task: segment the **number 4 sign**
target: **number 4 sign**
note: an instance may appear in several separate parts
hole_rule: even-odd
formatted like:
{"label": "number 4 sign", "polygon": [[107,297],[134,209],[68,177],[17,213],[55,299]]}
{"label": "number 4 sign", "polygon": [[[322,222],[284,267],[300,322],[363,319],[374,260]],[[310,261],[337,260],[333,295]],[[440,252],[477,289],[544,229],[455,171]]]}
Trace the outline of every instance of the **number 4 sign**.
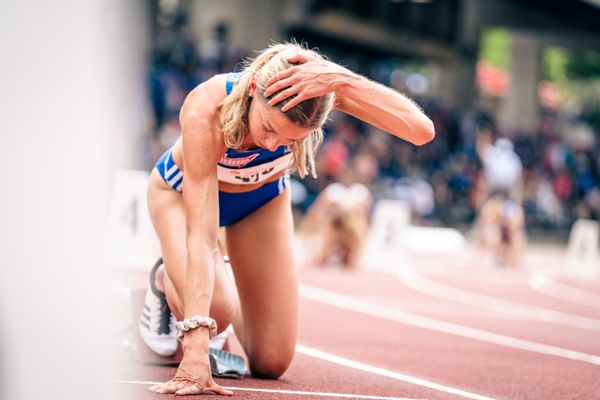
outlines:
{"label": "number 4 sign", "polygon": [[148,173],[144,171],[122,169],[116,172],[114,181],[109,213],[108,230],[109,236],[107,241],[109,246],[108,253],[110,266],[120,268],[149,269],[160,254],[158,241],[156,237],[147,211],[146,190],[148,179]]}

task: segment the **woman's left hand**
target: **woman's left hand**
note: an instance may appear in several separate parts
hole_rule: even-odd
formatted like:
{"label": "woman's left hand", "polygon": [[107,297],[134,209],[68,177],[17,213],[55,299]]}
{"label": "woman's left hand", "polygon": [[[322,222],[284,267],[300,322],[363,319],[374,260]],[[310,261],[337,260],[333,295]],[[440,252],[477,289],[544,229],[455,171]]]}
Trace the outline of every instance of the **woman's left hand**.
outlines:
{"label": "woman's left hand", "polygon": [[287,69],[278,73],[267,82],[267,87],[264,93],[265,99],[273,94],[282,91],[268,101],[269,105],[273,106],[286,99],[292,97],[290,101],[281,108],[281,111],[285,112],[305,100],[335,92],[343,85],[345,81],[352,73],[346,69],[336,64],[331,62],[308,57],[302,54],[292,54],[286,58],[291,63],[298,63],[302,64]]}

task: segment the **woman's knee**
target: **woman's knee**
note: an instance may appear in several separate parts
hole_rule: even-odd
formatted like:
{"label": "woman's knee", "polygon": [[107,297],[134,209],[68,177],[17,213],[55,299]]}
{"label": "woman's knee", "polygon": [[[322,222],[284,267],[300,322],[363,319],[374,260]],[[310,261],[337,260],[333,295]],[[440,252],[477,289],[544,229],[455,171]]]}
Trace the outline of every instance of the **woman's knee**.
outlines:
{"label": "woman's knee", "polygon": [[261,352],[260,354],[250,355],[249,360],[251,373],[254,378],[267,379],[278,379],[288,368],[292,361],[294,354],[294,350],[288,350],[287,351],[277,352]]}

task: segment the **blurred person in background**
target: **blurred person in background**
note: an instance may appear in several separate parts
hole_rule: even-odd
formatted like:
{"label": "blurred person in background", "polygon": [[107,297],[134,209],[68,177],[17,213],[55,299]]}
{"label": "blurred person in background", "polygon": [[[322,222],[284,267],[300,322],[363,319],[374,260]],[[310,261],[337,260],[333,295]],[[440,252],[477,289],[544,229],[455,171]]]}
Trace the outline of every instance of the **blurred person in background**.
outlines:
{"label": "blurred person in background", "polygon": [[525,243],[525,217],[521,203],[523,195],[522,186],[523,167],[519,156],[515,153],[512,141],[507,138],[499,138],[495,140],[491,126],[482,123],[479,128],[477,144],[477,151],[483,167],[482,176],[480,180],[481,193],[485,200],[480,210],[476,224],[480,243],[484,249],[491,251],[499,264],[514,267],[518,265]]}
{"label": "blurred person in background", "polygon": [[491,252],[496,259],[497,264],[503,266],[516,267],[519,265],[524,247],[526,243],[525,226],[525,219],[523,208],[517,203],[509,198],[506,193],[496,193],[489,198],[485,203],[480,211],[477,223],[477,228],[479,241],[483,248]]}
{"label": "blurred person in background", "polygon": [[330,183],[318,196],[307,212],[302,224],[302,232],[312,245],[307,247],[311,253],[310,262],[322,267],[332,264],[339,263],[345,268],[353,270],[359,268],[359,262],[362,250],[368,231],[372,197],[368,188],[363,184],[355,181],[351,172],[346,170],[340,182]]}
{"label": "blurred person in background", "polygon": [[[157,352],[171,347],[176,334],[170,314],[175,315],[183,347],[183,358],[173,380],[150,387],[153,392],[185,395],[207,393],[232,394],[212,381],[208,355],[209,339],[233,322],[236,334],[247,355],[253,377],[278,378],[288,367],[295,352],[298,316],[298,281],[293,252],[293,227],[288,172],[295,169],[301,177],[315,173],[314,155],[323,135],[322,127],[332,107],[417,146],[426,143],[434,138],[434,125],[411,100],[399,93],[326,60],[317,53],[294,44],[276,44],[263,51],[240,73],[217,75],[195,88],[187,97],[180,113],[182,137],[161,156],[151,174],[148,187],[149,212],[160,242],[164,263],[157,263],[152,272],[140,329],[144,341]],[[217,233],[219,226],[225,226],[228,251],[235,280],[235,288],[225,270]]]}
{"label": "blurred person in background", "polygon": [[499,138],[494,141],[493,131],[489,126],[482,124],[478,133],[477,146],[477,152],[483,166],[483,180],[481,184],[483,192],[486,193],[485,198],[496,192],[506,192],[514,201],[520,201],[522,194],[522,164],[520,158],[514,151],[514,147],[512,141],[507,138]]}

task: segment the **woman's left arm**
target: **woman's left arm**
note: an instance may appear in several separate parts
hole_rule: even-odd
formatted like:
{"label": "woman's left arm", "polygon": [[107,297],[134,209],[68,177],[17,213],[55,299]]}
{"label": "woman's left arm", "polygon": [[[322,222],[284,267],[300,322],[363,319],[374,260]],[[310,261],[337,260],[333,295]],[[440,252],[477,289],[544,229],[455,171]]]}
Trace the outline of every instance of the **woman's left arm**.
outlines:
{"label": "woman's left arm", "polygon": [[416,145],[422,145],[432,140],[435,135],[433,123],[419,108],[412,100],[396,91],[352,72],[332,62],[312,59],[307,58],[301,55],[291,55],[287,61],[302,63],[281,72],[267,82],[267,88],[264,94],[267,98],[271,95],[281,90],[277,95],[270,99],[269,104],[274,105],[287,98],[296,95],[281,110],[286,111],[304,100],[333,92],[336,96],[335,109],[345,112],[393,135],[408,141]]}

